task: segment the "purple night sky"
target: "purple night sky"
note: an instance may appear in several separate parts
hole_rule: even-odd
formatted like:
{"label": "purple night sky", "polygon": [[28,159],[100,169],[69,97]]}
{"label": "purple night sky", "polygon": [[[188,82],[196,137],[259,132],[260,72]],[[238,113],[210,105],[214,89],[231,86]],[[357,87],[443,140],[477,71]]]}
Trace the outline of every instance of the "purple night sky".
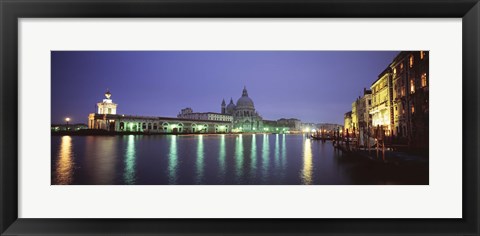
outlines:
{"label": "purple night sky", "polygon": [[282,118],[298,118],[303,122],[343,124],[343,116],[345,112],[350,111],[352,102],[363,93],[363,88],[371,85],[397,54],[399,51],[55,51],[51,53],[52,87],[52,123],[64,123],[64,117],[72,118],[71,123],[87,123],[89,113],[93,113],[97,102],[101,102],[108,87],[112,95],[112,101],[118,104],[117,114],[175,117],[182,108],[190,107],[196,112],[220,112],[220,107],[223,97],[228,105],[231,96],[235,103],[241,95],[243,87],[246,86],[250,97],[254,102],[256,110],[264,119],[271,120]]}

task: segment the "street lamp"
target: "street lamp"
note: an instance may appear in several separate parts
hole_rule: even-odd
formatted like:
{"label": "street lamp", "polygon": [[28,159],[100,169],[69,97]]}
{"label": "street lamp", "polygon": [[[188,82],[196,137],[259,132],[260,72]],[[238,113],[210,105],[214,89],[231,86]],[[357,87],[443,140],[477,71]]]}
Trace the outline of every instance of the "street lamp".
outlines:
{"label": "street lamp", "polygon": [[65,119],[66,123],[66,127],[67,125],[66,130],[69,130],[69,127],[68,127],[70,119],[71,118],[67,117]]}

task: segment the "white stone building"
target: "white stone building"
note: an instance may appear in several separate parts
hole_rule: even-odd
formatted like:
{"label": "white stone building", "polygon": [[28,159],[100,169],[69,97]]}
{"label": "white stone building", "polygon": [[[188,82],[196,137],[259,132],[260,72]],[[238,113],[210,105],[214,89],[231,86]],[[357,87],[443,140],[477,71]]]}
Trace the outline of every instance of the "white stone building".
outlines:
{"label": "white stone building", "polygon": [[116,109],[117,105],[110,100],[111,94],[108,90],[105,94],[106,99],[102,102],[97,104],[98,108],[98,113],[90,113],[88,119],[88,129],[100,129],[115,132],[131,132],[154,133],[171,133],[175,134],[180,133],[227,133],[232,131],[232,121],[226,121],[207,119],[174,118],[170,117],[154,117],[130,115],[118,115]]}

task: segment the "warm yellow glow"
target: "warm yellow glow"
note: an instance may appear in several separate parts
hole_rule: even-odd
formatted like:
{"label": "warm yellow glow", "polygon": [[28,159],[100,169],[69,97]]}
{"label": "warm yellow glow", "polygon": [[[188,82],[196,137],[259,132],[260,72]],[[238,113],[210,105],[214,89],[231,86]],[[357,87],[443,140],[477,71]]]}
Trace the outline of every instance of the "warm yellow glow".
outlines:
{"label": "warm yellow glow", "polygon": [[421,77],[421,85],[422,87],[426,87],[427,85],[427,77],[426,73],[423,73]]}
{"label": "warm yellow glow", "polygon": [[73,168],[74,164],[73,161],[72,142],[72,138],[69,136],[63,136],[61,140],[60,148],[60,152],[58,156],[58,159],[56,167],[56,179],[55,184],[66,185],[71,184],[73,179]]}
{"label": "warm yellow glow", "polygon": [[66,119],[65,117],[65,121],[68,122],[71,120],[68,116]]}
{"label": "warm yellow glow", "polygon": [[310,139],[305,139],[304,145],[303,156],[303,163],[302,178],[303,184],[312,184],[313,178],[312,179],[313,176],[312,171],[313,173],[312,154],[311,143]]}

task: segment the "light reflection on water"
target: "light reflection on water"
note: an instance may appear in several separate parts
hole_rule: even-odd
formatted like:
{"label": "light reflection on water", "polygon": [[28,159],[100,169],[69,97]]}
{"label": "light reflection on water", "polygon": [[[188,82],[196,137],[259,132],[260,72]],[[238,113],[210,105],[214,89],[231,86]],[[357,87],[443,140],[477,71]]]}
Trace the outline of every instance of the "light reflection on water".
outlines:
{"label": "light reflection on water", "polygon": [[280,165],[280,156],[279,139],[279,134],[275,134],[275,159],[274,157],[275,165],[275,169],[279,169]]}
{"label": "light reflection on water", "polygon": [[58,159],[55,172],[56,170],[55,180],[56,184],[65,185],[71,184],[74,171],[73,155],[72,148],[72,138],[69,136],[63,136],[61,139],[61,143],[60,145]]}
{"label": "light reflection on water", "polygon": [[199,135],[198,137],[197,150],[196,173],[196,177],[197,177],[196,183],[201,183],[203,182],[204,174],[204,169],[205,165],[204,160],[204,152],[203,139],[203,135]]}
{"label": "light reflection on water", "polygon": [[244,159],[243,144],[243,135],[241,134],[239,135],[238,135],[236,139],[235,152],[235,158],[236,176],[237,182],[242,182],[241,178],[243,174],[243,163]]}
{"label": "light reflection on water", "polygon": [[269,167],[269,135],[265,134],[263,135],[262,154],[262,182],[266,182],[268,177]]}
{"label": "light reflection on water", "polygon": [[312,184],[312,171],[313,167],[312,162],[312,157],[311,140],[309,139],[305,139],[304,142],[303,161],[303,165],[302,178],[303,184]]}
{"label": "light reflection on water", "polygon": [[250,167],[251,165],[250,172],[250,179],[253,180],[257,177],[257,173],[256,175],[257,169],[257,164],[256,145],[256,134],[253,134],[252,137],[251,147],[250,158]]}
{"label": "light reflection on water", "polygon": [[135,166],[136,162],[135,158],[135,137],[134,135],[130,135],[128,136],[127,147],[125,157],[125,162],[124,179],[125,183],[130,185],[135,184]]}
{"label": "light reflection on water", "polygon": [[177,137],[173,135],[169,136],[170,140],[169,153],[168,158],[168,168],[169,184],[176,184],[177,180],[177,167],[178,163],[177,148]]}
{"label": "light reflection on water", "polygon": [[218,176],[222,184],[223,182],[224,184],[226,172],[226,149],[225,138],[225,134],[222,134],[220,139],[219,156],[219,176]]}
{"label": "light reflection on water", "polygon": [[286,134],[283,134],[282,141],[282,169],[285,169],[287,165],[286,160],[287,151],[286,146]]}
{"label": "light reflection on water", "polygon": [[309,139],[301,135],[275,134],[223,134],[221,135],[161,135],[95,136],[52,136],[52,173],[51,178],[52,184],[109,184],[163,185],[174,184],[186,185],[203,184],[223,184],[227,185],[242,184],[292,185],[307,184],[379,184],[388,183],[411,184],[428,184],[428,169],[421,175],[406,170],[399,173],[407,173],[414,179],[405,179],[393,178],[390,171],[379,170],[375,165],[347,158],[333,148],[331,142],[324,143]]}

